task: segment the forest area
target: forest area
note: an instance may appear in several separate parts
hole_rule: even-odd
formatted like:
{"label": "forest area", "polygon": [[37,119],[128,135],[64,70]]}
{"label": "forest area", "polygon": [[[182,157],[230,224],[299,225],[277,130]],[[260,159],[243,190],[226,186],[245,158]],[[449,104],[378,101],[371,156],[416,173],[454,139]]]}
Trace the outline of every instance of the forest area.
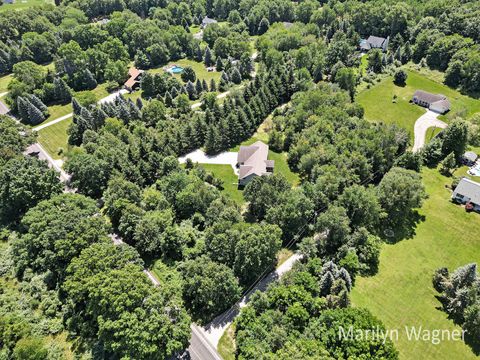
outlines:
{"label": "forest area", "polygon": [[[352,305],[351,294],[358,280],[378,274],[383,245],[405,241],[414,235],[419,216],[417,210],[430,198],[422,179],[425,168],[437,170],[458,184],[455,174],[467,149],[480,146],[480,27],[480,1],[449,0],[361,1],[219,0],[63,0],[52,4],[0,11],[0,80],[9,78],[2,99],[12,111],[0,119],[0,359],[154,359],[181,358],[189,345],[192,324],[204,325],[236,304],[261,278],[279,265],[278,254],[284,249],[302,255],[290,271],[264,291],[256,293],[234,322],[232,359],[397,359],[403,356],[393,341],[378,339],[338,339],[339,328],[386,329],[385,323],[366,307]],[[431,72],[442,75],[440,85],[452,91],[452,110],[444,117],[449,125],[415,153],[409,128],[394,119],[371,122],[363,91],[390,81],[402,89],[411,78]],[[270,149],[283,157],[295,179],[294,183],[281,172],[255,178],[243,189],[239,201],[228,194],[226,180],[191,160],[181,165],[177,158],[199,148],[213,156],[250,141],[268,119],[266,138]],[[479,351],[480,293],[478,269],[472,264],[455,270],[444,268],[429,276],[445,304],[461,304],[444,307],[468,333],[469,355]],[[70,178],[66,185],[46,162],[24,153],[43,136],[32,128],[54,119],[58,108],[71,109],[72,116],[65,135],[69,146],[57,151]],[[99,97],[121,90],[132,67],[144,70],[138,90],[118,96],[114,101],[99,103]],[[386,38],[388,45],[362,54],[360,42],[370,36]],[[172,64],[187,64],[179,77],[162,70]],[[154,287],[143,271],[152,268],[159,285]],[[216,20],[204,26],[205,19]]]}

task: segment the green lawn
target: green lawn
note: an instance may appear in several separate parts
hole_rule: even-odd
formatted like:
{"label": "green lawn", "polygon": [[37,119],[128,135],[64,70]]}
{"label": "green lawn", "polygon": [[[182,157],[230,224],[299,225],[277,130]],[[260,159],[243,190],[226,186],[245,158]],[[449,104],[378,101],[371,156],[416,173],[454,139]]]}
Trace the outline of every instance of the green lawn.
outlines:
{"label": "green lawn", "polygon": [[366,307],[376,316],[383,321],[388,329],[399,329],[400,336],[396,346],[400,352],[400,359],[472,359],[476,358],[468,346],[461,341],[446,341],[436,345],[420,341],[408,341],[405,335],[404,326],[422,326],[427,329],[461,329],[447,319],[447,315],[439,309],[440,303],[435,297],[436,293],[432,286],[432,276],[435,269],[445,266],[452,270],[462,265],[472,262],[480,263],[480,236],[478,232],[480,221],[480,214],[465,212],[464,208],[450,202],[450,191],[444,187],[451,184],[451,179],[440,175],[436,169],[425,169],[421,172],[429,196],[419,213],[425,216],[425,221],[418,224],[415,236],[411,239],[403,240],[393,245],[384,244],[382,249],[378,274],[368,278],[358,278],[352,293],[352,303],[356,306]]}
{"label": "green lawn", "polygon": [[193,35],[198,33],[202,30],[201,29],[200,25],[191,25],[190,27],[190,31]]}
{"label": "green lawn", "polygon": [[219,341],[218,346],[218,351],[221,356],[224,360],[235,360],[235,326],[232,324],[226,329]]}
{"label": "green lawn", "polygon": [[21,10],[34,6],[36,6],[48,4],[52,4],[55,3],[51,0],[16,0],[15,3],[11,4],[3,4],[0,8],[0,12],[3,12],[9,10]]}
{"label": "green lawn", "polygon": [[38,141],[45,149],[54,159],[61,159],[63,156],[58,154],[59,147],[66,151],[68,150],[68,139],[67,130],[69,126],[72,122],[72,118],[68,119],[60,122],[50,126],[38,131]]}
{"label": "green lawn", "polygon": [[13,77],[12,75],[8,75],[0,77],[0,93],[3,93],[8,91],[7,87]]}
{"label": "green lawn", "polygon": [[[435,93],[440,93],[446,95],[450,100],[452,104],[452,109],[448,114],[438,117],[446,122],[457,114],[467,117],[475,113],[480,111],[480,101],[463,95],[457,91],[417,73],[411,70],[407,70],[408,76],[406,85],[402,87],[394,84],[391,76],[384,79],[379,83],[366,90],[360,92],[357,96],[357,100],[365,109],[365,116],[368,120],[375,121],[382,121],[389,124],[396,124],[408,130],[413,140],[413,130],[416,119],[422,115],[426,110],[416,105],[408,103],[416,90],[419,89]],[[398,97],[394,103],[393,99],[394,94]]]}
{"label": "green lawn", "polygon": [[[192,67],[196,74],[198,79],[203,80],[205,79],[209,86],[209,82],[213,79],[218,83],[220,79],[221,73],[219,72],[208,72],[203,62],[197,62],[192,60],[186,59],[181,59],[169,63],[165,66],[169,66],[175,64],[184,68],[188,66]],[[154,73],[159,73],[164,72],[163,66],[157,68],[149,70],[149,72]],[[174,77],[181,81],[181,74],[173,74]]]}
{"label": "green lawn", "polygon": [[425,138],[425,143],[429,143],[434,137],[440,133],[443,129],[438,127],[431,127],[427,129],[427,130]]}
{"label": "green lawn", "polygon": [[206,171],[212,173],[216,177],[223,180],[223,190],[220,191],[240,205],[244,202],[243,195],[242,191],[238,189],[238,178],[230,165],[208,164],[200,164]]}
{"label": "green lawn", "polygon": [[66,115],[73,112],[71,103],[68,103],[64,105],[54,105],[48,106],[49,113],[50,115],[49,116],[44,123],[47,123],[65,115]]}

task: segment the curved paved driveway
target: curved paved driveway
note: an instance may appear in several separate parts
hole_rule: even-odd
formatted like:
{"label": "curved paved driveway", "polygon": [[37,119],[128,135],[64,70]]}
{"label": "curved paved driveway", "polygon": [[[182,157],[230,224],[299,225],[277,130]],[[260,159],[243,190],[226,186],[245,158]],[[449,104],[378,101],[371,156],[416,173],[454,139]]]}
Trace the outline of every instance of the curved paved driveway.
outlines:
{"label": "curved paved driveway", "polygon": [[417,152],[419,150],[424,146],[425,142],[425,138],[428,128],[433,127],[441,128],[443,129],[447,127],[447,124],[437,118],[439,114],[431,110],[427,110],[426,113],[419,118],[417,120],[414,127],[414,141],[413,152]]}

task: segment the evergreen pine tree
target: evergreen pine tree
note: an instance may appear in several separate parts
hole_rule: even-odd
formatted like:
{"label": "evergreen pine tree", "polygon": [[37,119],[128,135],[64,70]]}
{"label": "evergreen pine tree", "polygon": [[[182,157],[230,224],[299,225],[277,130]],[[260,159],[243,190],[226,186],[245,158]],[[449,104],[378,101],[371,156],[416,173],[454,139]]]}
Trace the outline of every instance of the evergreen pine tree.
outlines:
{"label": "evergreen pine tree", "polygon": [[203,79],[202,82],[202,89],[204,92],[208,92],[209,90],[208,85],[205,79]]}
{"label": "evergreen pine tree", "polygon": [[19,116],[24,122],[28,122],[28,108],[29,110],[28,100],[27,100],[22,97],[20,95],[17,99],[17,108]]}
{"label": "evergreen pine tree", "polygon": [[82,107],[76,98],[72,98],[72,102],[73,114],[76,115],[80,114]]}
{"label": "evergreen pine tree", "polygon": [[205,50],[204,62],[207,67],[213,66],[212,65],[212,56],[210,48],[207,46]]}
{"label": "evergreen pine tree", "polygon": [[216,92],[217,90],[216,84],[214,79],[212,78],[210,81],[210,91],[212,92]]}
{"label": "evergreen pine tree", "polygon": [[46,105],[35,95],[33,94],[29,94],[28,97],[29,101],[36,107],[46,116],[48,115],[48,109]]}
{"label": "evergreen pine tree", "polygon": [[185,86],[186,91],[190,100],[194,100],[197,99],[197,93],[195,87],[191,81],[188,81],[186,85]]}
{"label": "evergreen pine tree", "polygon": [[247,117],[243,108],[239,108],[238,113],[238,122],[240,126],[240,130],[239,134],[240,138],[239,140],[242,141],[246,139],[249,135],[250,123]]}
{"label": "evergreen pine tree", "polygon": [[91,70],[86,69],[83,74],[84,80],[84,88],[88,90],[92,90],[97,87],[97,82],[94,77],[90,71]]}
{"label": "evergreen pine tree", "polygon": [[219,91],[221,91],[223,92],[227,90],[230,82],[230,80],[228,76],[229,75],[224,72],[223,72],[220,79],[219,87]]}
{"label": "evergreen pine tree", "polygon": [[203,88],[202,83],[199,79],[196,80],[195,89],[199,97],[202,92],[203,92]]}
{"label": "evergreen pine tree", "polygon": [[141,118],[141,113],[137,106],[135,104],[131,99],[128,99],[127,103],[130,116],[131,119],[138,120]]}
{"label": "evergreen pine tree", "polygon": [[387,63],[389,64],[393,64],[394,60],[394,57],[392,53],[390,53],[387,58]]}
{"label": "evergreen pine tree", "polygon": [[143,104],[142,100],[139,96],[136,101],[136,105],[139,110],[142,110],[144,105]]}
{"label": "evergreen pine tree", "polygon": [[240,84],[242,80],[242,76],[241,76],[240,72],[237,67],[233,67],[230,78],[233,83],[236,84]]}
{"label": "evergreen pine tree", "polygon": [[197,44],[195,52],[195,60],[198,62],[202,62],[203,60],[203,55],[200,45]]}
{"label": "evergreen pine tree", "polygon": [[28,103],[28,122],[32,125],[36,125],[42,123],[45,119],[45,117],[41,111],[31,103],[29,101]]}
{"label": "evergreen pine tree", "polygon": [[218,56],[216,60],[216,66],[215,64],[216,70],[216,71],[220,71],[219,72],[224,70],[224,67],[223,62],[221,58],[221,57]]}
{"label": "evergreen pine tree", "polygon": [[205,120],[206,124],[210,125],[215,123],[215,119],[214,115],[211,110],[207,108],[205,112]]}
{"label": "evergreen pine tree", "polygon": [[62,78],[56,77],[53,82],[54,86],[54,96],[56,100],[62,103],[66,103],[71,101],[72,96],[71,95],[71,91],[69,87],[65,81]]}
{"label": "evergreen pine tree", "polygon": [[407,41],[404,46],[402,54],[402,63],[407,63],[412,57],[413,52],[410,43],[410,41]]}
{"label": "evergreen pine tree", "polygon": [[173,99],[171,94],[168,90],[165,95],[165,97],[164,101],[166,106],[168,107],[172,107],[173,105]]}
{"label": "evergreen pine tree", "polygon": [[95,130],[97,130],[104,126],[105,122],[105,119],[108,117],[101,107],[96,107],[92,110],[91,114],[93,119],[93,126]]}
{"label": "evergreen pine tree", "polygon": [[400,46],[399,46],[396,51],[394,57],[395,55],[395,59],[401,62],[402,60],[402,50]]}
{"label": "evergreen pine tree", "polygon": [[249,79],[251,75],[254,70],[254,66],[251,57],[247,54],[243,54],[240,60],[240,72],[243,79]]}
{"label": "evergreen pine tree", "polygon": [[213,154],[218,152],[221,148],[221,140],[222,142],[221,136],[219,131],[214,125],[210,125],[207,130],[205,142],[205,147],[207,154]]}
{"label": "evergreen pine tree", "polygon": [[172,99],[174,99],[178,96],[179,92],[178,88],[175,86],[173,87],[172,87],[171,91],[171,95]]}
{"label": "evergreen pine tree", "polygon": [[[94,129],[94,124],[95,122],[91,112],[86,108],[84,107],[82,107],[80,114],[81,119],[83,120],[85,125],[84,126],[85,129]],[[78,121],[77,119],[77,123],[78,125]]]}
{"label": "evergreen pine tree", "polygon": [[267,31],[270,26],[269,20],[264,17],[265,18],[262,18],[259,24],[257,32],[258,35],[262,35]]}

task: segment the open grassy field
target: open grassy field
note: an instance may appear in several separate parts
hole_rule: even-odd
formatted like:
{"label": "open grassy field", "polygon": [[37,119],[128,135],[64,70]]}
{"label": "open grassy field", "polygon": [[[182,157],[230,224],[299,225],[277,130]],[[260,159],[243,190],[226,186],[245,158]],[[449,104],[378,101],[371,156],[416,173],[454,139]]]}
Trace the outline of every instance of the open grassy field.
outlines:
{"label": "open grassy field", "polygon": [[[415,91],[419,89],[435,93],[439,93],[443,94],[449,98],[452,105],[452,109],[448,114],[440,116],[440,119],[448,122],[451,118],[459,114],[467,117],[475,113],[480,111],[480,100],[475,99],[461,94],[459,92],[414,71],[407,68],[408,78],[405,86],[398,86],[393,83],[393,78],[390,76],[384,79],[379,83],[374,85],[370,88],[360,92],[357,96],[357,100],[365,109],[365,117],[369,120],[382,122],[390,124],[396,124],[408,130],[413,140],[413,130],[415,121],[426,111],[422,108],[409,102]],[[393,99],[394,95],[398,96],[395,101]]]}
{"label": "open grassy field", "polygon": [[[198,79],[203,80],[205,79],[209,85],[210,80],[214,79],[217,84],[220,79],[221,73],[216,71],[212,72],[208,72],[203,62],[199,62],[188,59],[182,59],[171,62],[165,66],[169,67],[174,64],[184,68],[188,66],[192,67],[195,72]],[[154,73],[159,73],[164,72],[164,66],[149,70],[149,72]],[[181,81],[181,74],[174,74],[173,76]]]}
{"label": "open grassy field", "polygon": [[242,191],[238,189],[238,178],[230,165],[208,164],[200,164],[206,171],[212,173],[216,177],[223,180],[223,187],[224,189],[220,191],[240,205],[244,202],[243,195]]}
{"label": "open grassy field", "polygon": [[393,245],[384,244],[381,252],[379,272],[375,276],[367,278],[358,278],[352,293],[352,302],[354,306],[366,307],[376,316],[383,321],[388,329],[399,329],[399,339],[396,345],[402,359],[460,359],[464,360],[476,358],[470,348],[461,341],[446,341],[436,345],[429,342],[407,340],[404,330],[405,326],[421,326],[425,329],[460,329],[438,308],[442,305],[435,297],[436,293],[432,285],[432,276],[435,269],[445,266],[452,270],[462,265],[473,262],[480,263],[480,235],[478,231],[480,223],[480,214],[466,213],[463,207],[450,202],[451,192],[444,187],[451,184],[452,179],[443,176],[435,169],[425,169],[421,172],[429,197],[419,212],[426,218],[416,226],[416,233],[413,238],[403,240]]}
{"label": "open grassy field", "polygon": [[38,131],[38,141],[45,149],[54,159],[61,159],[63,156],[58,152],[61,147],[64,151],[68,151],[68,138],[67,131],[69,126],[72,122],[72,118],[62,121]]}
{"label": "open grassy field", "polygon": [[52,4],[55,3],[51,0],[17,0],[12,4],[3,4],[0,8],[0,12],[6,11],[9,10],[21,10],[34,6],[36,6],[48,4]]}
{"label": "open grassy field", "polygon": [[440,133],[443,129],[438,127],[431,127],[427,129],[427,130],[425,138],[425,143],[429,143],[434,137]]}
{"label": "open grassy field", "polygon": [[[39,135],[38,140],[45,149],[54,159],[59,159],[63,156],[57,152],[60,148],[67,152],[68,146],[67,142],[68,140],[67,130],[73,119],[70,118],[50,126],[39,131]],[[49,118],[44,122],[47,123],[72,112],[72,107],[71,103],[63,105],[54,105],[49,107],[50,114]],[[101,84],[96,88],[90,91],[95,94],[97,101],[107,96],[109,94],[106,90],[106,84]]]}

